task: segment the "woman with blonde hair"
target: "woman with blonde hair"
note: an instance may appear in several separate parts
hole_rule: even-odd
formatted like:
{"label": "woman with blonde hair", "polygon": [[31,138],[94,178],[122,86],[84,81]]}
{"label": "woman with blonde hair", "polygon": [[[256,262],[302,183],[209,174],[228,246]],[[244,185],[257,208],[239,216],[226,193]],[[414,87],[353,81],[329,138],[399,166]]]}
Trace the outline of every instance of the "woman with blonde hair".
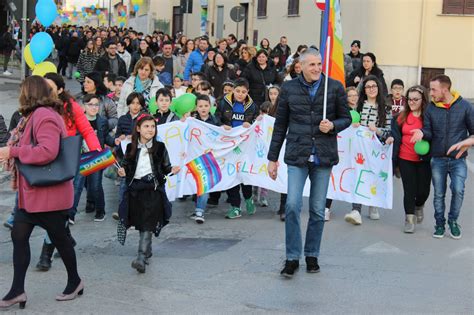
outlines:
{"label": "woman with blonde hair", "polygon": [[135,92],[142,94],[145,100],[147,110],[150,99],[155,96],[156,93],[159,89],[164,87],[156,75],[154,65],[152,59],[148,57],[143,57],[137,62],[131,75],[124,83],[122,88],[117,110],[119,117],[126,114],[128,110],[127,111],[126,99],[130,93]]}

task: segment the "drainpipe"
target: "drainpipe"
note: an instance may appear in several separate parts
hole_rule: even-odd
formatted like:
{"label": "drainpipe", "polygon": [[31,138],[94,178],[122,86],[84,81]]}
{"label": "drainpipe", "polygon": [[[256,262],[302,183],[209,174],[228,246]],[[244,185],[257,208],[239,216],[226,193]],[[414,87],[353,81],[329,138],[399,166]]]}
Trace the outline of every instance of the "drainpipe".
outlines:
{"label": "drainpipe", "polygon": [[424,36],[425,20],[426,0],[420,0],[422,1],[422,5],[420,23],[420,33],[419,40],[418,61],[418,67],[417,84],[421,84],[422,66],[423,59],[422,61],[424,47],[423,43],[424,41]]}

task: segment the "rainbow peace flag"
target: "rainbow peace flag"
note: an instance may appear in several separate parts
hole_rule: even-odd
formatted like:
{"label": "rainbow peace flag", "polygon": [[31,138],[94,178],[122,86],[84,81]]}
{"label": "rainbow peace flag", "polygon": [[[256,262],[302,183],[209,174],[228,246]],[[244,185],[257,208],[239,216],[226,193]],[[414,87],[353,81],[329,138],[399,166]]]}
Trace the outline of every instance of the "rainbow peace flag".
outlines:
{"label": "rainbow peace flag", "polygon": [[218,183],[222,180],[222,174],[219,165],[216,160],[212,152],[208,152],[189,162],[186,165],[195,180],[197,188],[197,195],[200,196],[204,194],[214,187]]}
{"label": "rainbow peace flag", "polygon": [[81,155],[80,164],[80,175],[87,176],[94,173],[106,168],[112,165],[116,162],[115,158],[109,148],[107,148],[101,151],[92,151]]}
{"label": "rainbow peace flag", "polygon": [[[320,49],[321,55],[323,59],[323,72],[326,68],[326,62],[329,62],[329,73],[326,73],[327,76],[340,81],[345,87],[344,60],[344,54],[342,36],[341,11],[339,0],[326,0],[323,22]],[[326,49],[330,48],[330,53],[329,60],[326,60]],[[331,36],[330,45],[331,46],[327,47],[327,38]]]}

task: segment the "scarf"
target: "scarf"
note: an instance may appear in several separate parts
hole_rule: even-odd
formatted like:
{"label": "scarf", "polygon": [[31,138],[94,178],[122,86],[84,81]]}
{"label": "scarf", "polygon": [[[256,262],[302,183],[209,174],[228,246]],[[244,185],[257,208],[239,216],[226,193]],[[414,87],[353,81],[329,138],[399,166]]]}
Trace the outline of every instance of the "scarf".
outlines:
{"label": "scarf", "polygon": [[[18,144],[22,136],[27,123],[29,119],[30,116],[21,118],[17,126],[11,131],[11,135],[7,143],[10,148]],[[17,167],[15,163],[15,158],[11,158],[5,162],[5,169],[11,173],[11,187],[14,191],[18,189],[18,172]]]}
{"label": "scarf", "polygon": [[152,83],[152,80],[148,78],[146,80],[142,81],[140,80],[138,76],[135,79],[135,92],[139,93],[143,93],[148,90],[148,92],[150,88]]}

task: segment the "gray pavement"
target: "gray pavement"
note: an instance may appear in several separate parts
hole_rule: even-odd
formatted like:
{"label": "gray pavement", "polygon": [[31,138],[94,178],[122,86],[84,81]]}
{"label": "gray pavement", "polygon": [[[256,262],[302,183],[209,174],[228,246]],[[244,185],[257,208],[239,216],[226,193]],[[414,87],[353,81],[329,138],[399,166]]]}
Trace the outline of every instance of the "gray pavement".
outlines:
{"label": "gray pavement", "polygon": [[[223,195],[219,208],[209,210],[204,225],[197,225],[187,217],[194,210],[191,201],[173,203],[173,216],[171,222],[153,244],[154,255],[145,274],[138,274],[129,265],[136,255],[139,233],[130,230],[125,246],[121,246],[116,239],[116,222],[110,217],[118,203],[117,188],[110,179],[104,179],[107,219],[101,223],[93,223],[93,216],[82,212],[76,218],[72,231],[78,243],[76,248],[80,273],[85,282],[85,294],[72,302],[60,303],[54,301],[54,296],[64,288],[66,280],[65,269],[60,259],[55,259],[49,272],[38,272],[34,268],[39,256],[44,232],[37,228],[30,241],[32,252],[31,264],[26,281],[28,300],[25,313],[120,314],[131,313],[154,314],[173,314],[206,313],[211,314],[238,313],[371,314],[474,314],[474,217],[472,212],[474,179],[474,157],[469,157],[470,169],[466,187],[464,204],[459,222],[462,226],[463,238],[457,241],[448,237],[438,240],[431,238],[434,223],[432,197],[428,200],[425,220],[413,235],[402,234],[404,216],[400,180],[395,180],[394,209],[381,211],[381,221],[372,221],[367,218],[367,209],[363,208],[364,220],[362,226],[352,226],[343,221],[343,217],[350,207],[347,203],[334,202],[332,220],[326,224],[320,260],[321,274],[306,274],[304,264],[292,280],[281,279],[279,273],[284,257],[284,227],[275,214],[279,199],[278,194],[270,193],[270,208],[259,208],[253,217],[244,216],[236,220],[223,219],[227,206]],[[0,226],[0,295],[8,291],[12,276],[12,246],[8,230]],[[4,222],[14,203],[14,195],[9,189],[8,181],[0,185],[0,222]],[[5,91],[0,88],[0,109],[2,114],[13,112],[17,99],[18,89]],[[301,219],[305,226],[308,216],[305,210]],[[85,208],[84,193],[79,209]],[[306,198],[303,209],[308,209]]]}

